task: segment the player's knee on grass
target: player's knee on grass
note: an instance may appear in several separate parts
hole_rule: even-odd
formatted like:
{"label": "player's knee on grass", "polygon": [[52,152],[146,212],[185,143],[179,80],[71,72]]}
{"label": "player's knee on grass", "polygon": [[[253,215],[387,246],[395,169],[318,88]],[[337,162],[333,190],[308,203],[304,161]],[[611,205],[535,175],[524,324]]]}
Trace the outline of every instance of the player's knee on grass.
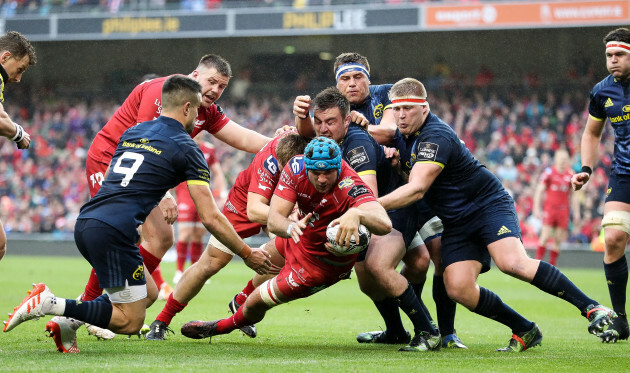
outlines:
{"label": "player's knee on grass", "polygon": [[146,285],[135,285],[129,286],[110,288],[105,289],[112,303],[113,307],[112,317],[110,323],[109,329],[119,334],[135,334],[139,332],[143,325],[144,321],[147,303],[147,289]]}

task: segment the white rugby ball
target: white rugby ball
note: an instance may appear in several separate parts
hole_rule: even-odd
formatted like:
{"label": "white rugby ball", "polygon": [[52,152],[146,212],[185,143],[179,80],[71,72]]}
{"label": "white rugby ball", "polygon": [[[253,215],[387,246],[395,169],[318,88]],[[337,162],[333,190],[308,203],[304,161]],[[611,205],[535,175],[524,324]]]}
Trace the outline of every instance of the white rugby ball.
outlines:
{"label": "white rugby ball", "polygon": [[358,228],[359,233],[359,237],[358,242],[354,235],[352,236],[350,245],[349,247],[339,246],[336,242],[336,238],[339,227],[339,225],[332,226],[329,224],[327,228],[326,233],[327,241],[333,246],[333,250],[337,253],[343,255],[348,255],[358,253],[362,251],[369,246],[370,238],[371,235],[368,229],[364,225],[360,224]]}

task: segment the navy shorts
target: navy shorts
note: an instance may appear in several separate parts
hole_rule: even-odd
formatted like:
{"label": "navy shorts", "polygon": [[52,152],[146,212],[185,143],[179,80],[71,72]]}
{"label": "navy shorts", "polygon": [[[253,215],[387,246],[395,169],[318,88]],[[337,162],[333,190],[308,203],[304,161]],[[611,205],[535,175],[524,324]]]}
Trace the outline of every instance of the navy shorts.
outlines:
{"label": "navy shorts", "polygon": [[[387,212],[390,219],[391,219],[393,228],[400,232],[403,236],[405,244],[405,248],[408,249],[418,230],[418,220],[419,216],[416,212],[415,204],[400,209],[392,210]],[[367,249],[360,252],[357,258],[357,262],[365,260]]]}
{"label": "navy shorts", "polygon": [[506,237],[512,237],[521,238],[521,232],[514,204],[512,197],[506,196],[492,202],[488,205],[483,207],[464,221],[448,224],[444,223],[444,231],[442,237],[441,250],[443,267],[445,268],[449,265],[460,261],[473,260],[482,263],[482,274],[490,269],[491,257],[487,249],[488,245]]}
{"label": "navy shorts", "polygon": [[606,202],[616,201],[617,202],[622,202],[630,205],[630,175],[620,174],[610,174],[609,182],[606,194]]}
{"label": "navy shorts", "polygon": [[74,233],[76,245],[83,256],[93,267],[98,278],[100,287],[105,289],[126,286],[126,282],[130,286],[146,284],[143,267],[143,260],[136,245],[137,237],[129,237],[107,224],[95,219],[80,219],[76,222]]}

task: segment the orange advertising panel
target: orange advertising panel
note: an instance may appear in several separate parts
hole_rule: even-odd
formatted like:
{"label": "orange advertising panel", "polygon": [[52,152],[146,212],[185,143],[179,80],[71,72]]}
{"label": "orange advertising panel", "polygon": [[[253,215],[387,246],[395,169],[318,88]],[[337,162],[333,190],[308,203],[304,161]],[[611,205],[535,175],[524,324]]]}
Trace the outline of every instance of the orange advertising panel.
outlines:
{"label": "orange advertising panel", "polygon": [[454,6],[435,6],[427,4],[425,15],[425,29],[481,28],[557,26],[612,24],[622,24],[630,21],[630,1],[618,0],[620,1],[587,1],[553,2],[501,3],[484,3],[476,5]]}

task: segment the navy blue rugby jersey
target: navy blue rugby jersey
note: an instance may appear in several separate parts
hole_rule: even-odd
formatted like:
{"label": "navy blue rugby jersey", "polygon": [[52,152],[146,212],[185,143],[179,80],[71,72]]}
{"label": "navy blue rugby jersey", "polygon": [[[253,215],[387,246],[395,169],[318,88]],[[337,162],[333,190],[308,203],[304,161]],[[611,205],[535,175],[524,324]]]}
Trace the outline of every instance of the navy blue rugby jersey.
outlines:
{"label": "navy blue rugby jersey", "polygon": [[209,185],[210,175],[208,166],[200,149],[185,130],[182,124],[172,118],[160,117],[156,119],[136,125],[124,132],[112,159],[108,174],[97,194],[82,207],[78,219],[92,218],[108,224],[126,234],[135,235],[136,227],[144,222],[149,213],[154,209],[167,191],[184,181],[191,185]]}
{"label": "navy blue rugby jersey", "polygon": [[351,109],[359,112],[365,116],[370,124],[379,125],[386,107],[391,104],[388,95],[389,91],[393,84],[384,84],[382,85],[369,85],[369,94],[364,103],[357,105],[352,104]]}
{"label": "navy blue rugby jersey", "polygon": [[419,163],[431,163],[439,165],[443,169],[423,198],[444,223],[450,223],[467,217],[496,200],[509,195],[500,182],[498,178],[476,159],[457,136],[453,129],[431,112],[422,127],[407,140],[413,142],[408,151],[409,159],[402,163],[408,163],[412,166]]}
{"label": "navy blue rugby jersey", "polygon": [[401,178],[391,166],[391,161],[385,157],[384,150],[368,132],[352,122],[349,127],[346,135],[339,145],[341,149],[343,158],[359,176],[370,174],[376,175],[377,179],[378,191],[379,196],[384,195],[392,191],[401,185]]}
{"label": "navy blue rugby jersey", "polygon": [[614,159],[612,163],[612,173],[630,175],[630,81],[622,82],[618,81],[611,75],[610,75],[595,85],[590,94],[589,113],[592,118],[603,121],[609,119],[614,130],[615,137],[614,146]]}

